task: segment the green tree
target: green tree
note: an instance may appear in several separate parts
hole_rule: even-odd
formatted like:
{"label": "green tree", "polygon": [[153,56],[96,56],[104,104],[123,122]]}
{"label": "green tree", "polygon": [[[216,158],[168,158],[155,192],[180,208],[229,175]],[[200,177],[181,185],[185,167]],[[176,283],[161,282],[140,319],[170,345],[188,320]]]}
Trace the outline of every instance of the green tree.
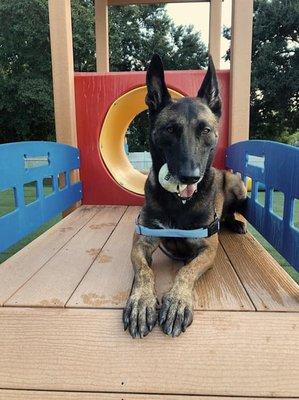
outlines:
{"label": "green tree", "polygon": [[93,0],[71,0],[72,12],[73,49],[74,53],[74,70],[80,72],[88,72],[96,70],[95,35],[95,21]]}
{"label": "green tree", "polygon": [[42,139],[54,132],[52,91],[51,82],[51,69],[47,4],[45,0],[24,1],[20,0],[10,1],[0,1],[0,143],[8,141]]}
{"label": "green tree", "polygon": [[193,26],[175,26],[170,18],[164,5],[131,5],[126,7],[121,6],[109,7],[109,19],[110,23],[109,27],[110,47],[110,64],[111,70],[117,71],[140,70],[144,70],[153,53],[158,52],[163,58],[164,65],[166,69],[183,69],[202,68],[206,66],[207,58],[207,49],[202,41],[199,33],[194,31]]}
{"label": "green tree", "polygon": [[[298,89],[299,75],[298,71],[299,59],[298,32],[299,10],[299,0],[255,0],[254,4],[252,61],[251,94],[250,134],[252,138],[282,140],[287,141],[289,136],[298,129],[298,108],[299,94]],[[230,38],[230,30],[226,28],[223,33],[226,38]]]}
{"label": "green tree", "polygon": [[[51,63],[48,12],[48,0],[0,0],[0,143],[13,141],[28,140],[55,140]],[[92,1],[72,0],[72,7],[75,65],[75,70],[80,71],[95,70],[95,51]]]}
{"label": "green tree", "polygon": [[[54,139],[54,121],[48,12],[48,0],[0,0],[0,142],[28,140]],[[201,68],[206,65],[206,49],[198,33],[194,32],[192,27],[175,27],[168,15],[164,5],[109,7],[110,31],[110,66],[113,71],[144,70],[153,52],[157,51],[162,55],[167,69]],[[72,12],[74,55],[75,71],[95,71],[95,60],[94,9],[93,0],[72,0]],[[136,147],[145,142],[145,133],[139,133],[140,139],[135,140]]]}
{"label": "green tree", "polygon": [[[109,8],[110,65],[111,70],[116,71],[139,70],[145,70],[148,62],[153,53],[157,52],[162,56],[165,69],[171,70],[190,69],[200,69],[206,66],[207,62],[207,49],[202,41],[199,33],[194,31],[193,26],[175,26],[170,18],[164,5],[144,5],[140,6],[134,5],[123,7],[118,6]],[[143,112],[135,118],[129,129],[128,142],[130,151],[142,151],[148,148],[148,134],[149,130],[146,112]]]}

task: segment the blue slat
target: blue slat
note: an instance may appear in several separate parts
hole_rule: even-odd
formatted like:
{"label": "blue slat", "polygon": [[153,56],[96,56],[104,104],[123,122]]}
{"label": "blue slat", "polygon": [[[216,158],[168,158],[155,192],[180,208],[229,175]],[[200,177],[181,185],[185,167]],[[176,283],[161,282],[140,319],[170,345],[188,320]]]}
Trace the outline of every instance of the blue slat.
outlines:
{"label": "blue slat", "polygon": [[[247,219],[298,271],[299,269],[299,230],[292,226],[293,210],[294,199],[299,199],[299,148],[275,142],[267,141],[259,141],[254,140],[250,141],[240,142],[230,146],[227,151],[226,167],[242,174],[243,179],[247,176],[252,178],[253,184],[251,196],[248,200]],[[271,197],[270,192],[273,188],[284,193],[284,208],[283,219],[280,218],[271,211]],[[265,157],[264,170],[256,166],[248,165],[248,155],[252,155],[260,157]],[[265,207],[261,206],[257,201],[257,181],[264,185],[265,193]]]}
{"label": "blue slat", "polygon": [[[71,186],[70,179],[70,172],[74,169],[78,169],[80,165],[79,150],[70,146],[52,142],[44,142],[35,141],[31,142],[24,142],[12,143],[0,145],[0,192],[11,188],[15,188],[16,205],[16,209],[10,213],[0,217],[0,252],[14,244],[31,232],[35,230],[47,221],[68,208],[73,204],[82,198],[82,186],[81,182],[77,182]],[[25,206],[23,185],[33,181],[37,182],[38,191],[37,196],[37,200]],[[38,165],[33,168],[25,168],[29,164],[25,162],[26,156],[33,158],[43,156],[50,161],[44,165]],[[43,179],[53,175],[54,192],[45,198],[43,193]],[[63,172],[66,172],[66,187],[61,190],[58,187],[58,175]]]}

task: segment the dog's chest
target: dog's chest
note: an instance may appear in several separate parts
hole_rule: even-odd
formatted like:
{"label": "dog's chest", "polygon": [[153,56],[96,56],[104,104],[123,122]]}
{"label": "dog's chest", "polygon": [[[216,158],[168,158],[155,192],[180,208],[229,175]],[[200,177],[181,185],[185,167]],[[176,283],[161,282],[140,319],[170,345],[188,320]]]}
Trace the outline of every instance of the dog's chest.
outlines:
{"label": "dog's chest", "polygon": [[165,211],[164,215],[161,217],[165,228],[190,229],[195,229],[209,225],[213,221],[214,217],[214,207],[213,203],[209,204],[201,205],[197,205],[193,207],[183,206],[169,212]]}

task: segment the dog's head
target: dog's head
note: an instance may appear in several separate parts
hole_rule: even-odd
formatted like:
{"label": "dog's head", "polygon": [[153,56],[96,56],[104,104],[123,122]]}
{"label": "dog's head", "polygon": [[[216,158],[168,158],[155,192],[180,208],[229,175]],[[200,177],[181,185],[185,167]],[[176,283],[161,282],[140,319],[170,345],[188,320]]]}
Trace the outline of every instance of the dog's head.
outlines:
{"label": "dog's head", "polygon": [[196,98],[187,97],[177,100],[172,100],[165,84],[163,64],[159,56],[154,54],[150,63],[147,73],[147,89],[146,104],[148,104],[151,127],[150,139],[151,149],[163,163],[167,163],[170,173],[182,183],[189,185],[196,185],[203,177],[206,170],[210,168],[218,138],[218,122],[221,115],[221,102],[215,68],[210,56],[208,70]]}

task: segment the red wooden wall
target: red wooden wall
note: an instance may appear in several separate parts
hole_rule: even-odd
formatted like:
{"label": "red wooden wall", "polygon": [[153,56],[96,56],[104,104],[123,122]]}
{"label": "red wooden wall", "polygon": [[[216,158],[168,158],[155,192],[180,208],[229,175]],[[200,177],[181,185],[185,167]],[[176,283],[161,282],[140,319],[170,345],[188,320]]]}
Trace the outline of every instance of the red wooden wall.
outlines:
{"label": "red wooden wall", "polygon": [[[108,73],[75,73],[75,82],[76,109],[78,144],[81,156],[81,179],[83,183],[83,204],[108,204],[139,205],[143,203],[143,196],[135,194],[123,188],[113,179],[102,160],[98,148],[99,138],[104,118],[111,104],[120,96],[130,90],[145,84],[145,72],[112,72]],[[217,168],[224,168],[225,162],[225,150],[228,144],[229,77],[229,71],[218,71],[218,76],[223,104],[223,111],[220,124],[218,148],[214,164]],[[205,71],[166,71],[166,78],[167,86],[186,95],[195,96],[205,75]]]}

